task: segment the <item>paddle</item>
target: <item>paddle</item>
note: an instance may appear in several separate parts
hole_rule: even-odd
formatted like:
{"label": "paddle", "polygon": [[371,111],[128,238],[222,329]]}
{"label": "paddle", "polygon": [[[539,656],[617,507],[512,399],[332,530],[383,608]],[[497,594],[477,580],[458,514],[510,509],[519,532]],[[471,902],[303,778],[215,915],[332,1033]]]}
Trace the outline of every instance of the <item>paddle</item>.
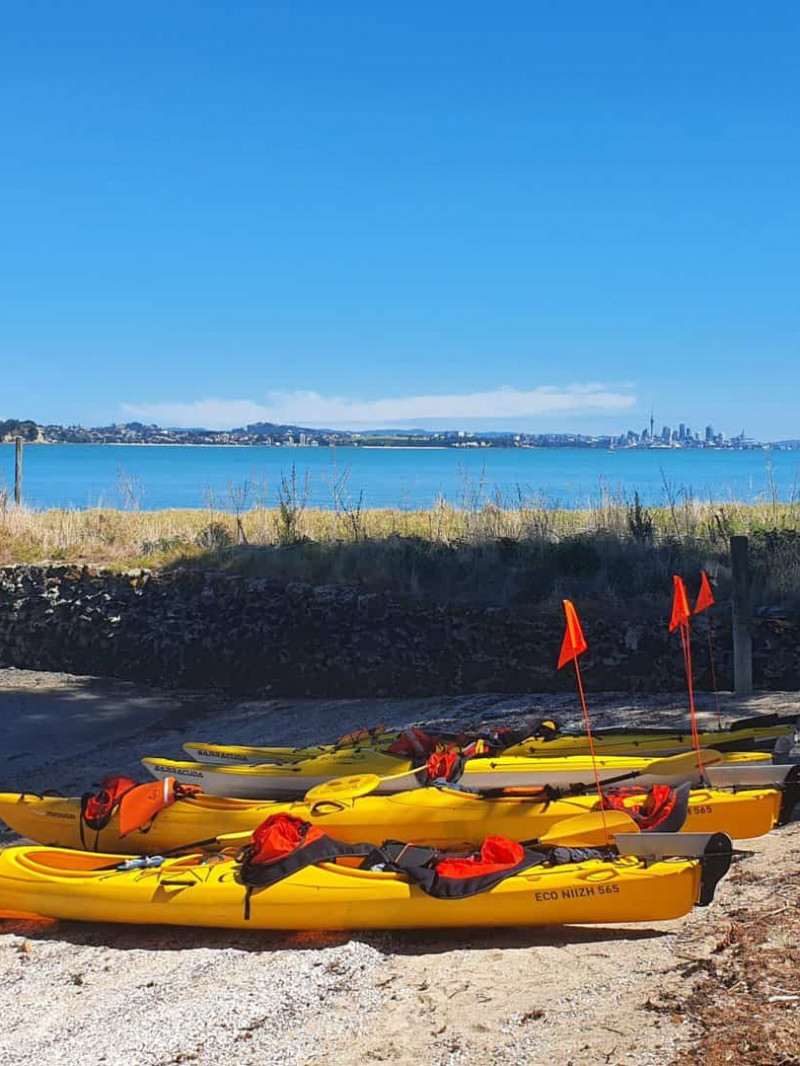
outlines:
{"label": "paddle", "polygon": [[[668,777],[688,774],[699,769],[700,761],[698,751],[693,749],[688,752],[651,761],[642,769],[628,772],[601,782],[603,788],[635,779],[644,776],[661,776]],[[722,753],[713,750],[702,750],[701,758],[703,766],[714,765],[723,761]]]}
{"label": "paddle", "polygon": [[630,815],[621,811],[606,810],[605,812],[596,811],[563,819],[553,826],[536,841],[537,845],[572,847],[596,847],[605,846],[607,842],[607,834],[612,835],[619,833],[640,833],[638,825]]}
{"label": "paddle", "polygon": [[[315,803],[322,801],[355,799],[372,793],[385,782],[419,773],[424,767],[384,777],[373,774],[365,774],[331,779],[313,787],[305,794],[304,802]],[[693,750],[682,754],[649,761],[641,769],[628,772],[601,782],[603,788],[610,785],[632,780],[645,775],[675,776],[690,773],[698,768],[698,753]],[[712,750],[702,752],[703,765],[714,765],[722,760],[722,754]],[[546,760],[530,760],[546,770]],[[568,789],[566,794],[580,794],[581,788]],[[481,789],[482,793],[492,792],[492,789]],[[587,785],[586,789],[594,787]]]}
{"label": "paddle", "polygon": [[[579,815],[567,817],[555,824],[534,842],[535,844],[545,846],[586,847],[603,846],[606,842],[603,816],[600,811],[590,811]],[[605,820],[609,833],[638,833],[639,829],[633,818],[624,811],[605,810]],[[248,843],[252,837],[252,833],[227,833],[216,838],[220,845],[240,845]]]}
{"label": "paddle", "polygon": [[425,765],[396,774],[383,777],[369,773],[331,779],[314,786],[305,793],[304,802],[312,804],[325,801],[338,801],[358,798],[373,792],[381,785],[386,782],[412,776],[427,771]]}

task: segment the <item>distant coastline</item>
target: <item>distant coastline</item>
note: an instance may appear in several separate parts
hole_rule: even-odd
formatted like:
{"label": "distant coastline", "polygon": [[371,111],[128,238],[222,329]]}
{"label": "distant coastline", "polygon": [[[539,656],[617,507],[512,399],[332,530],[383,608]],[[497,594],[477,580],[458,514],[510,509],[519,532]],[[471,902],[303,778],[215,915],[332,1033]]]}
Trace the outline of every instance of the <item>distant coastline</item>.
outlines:
{"label": "distant coastline", "polygon": [[323,429],[271,423],[256,423],[228,430],[213,430],[202,428],[172,428],[135,422],[98,427],[42,425],[32,420],[8,419],[0,422],[0,443],[12,443],[17,437],[30,444],[82,444],[128,446],[180,446],[313,448],[424,449],[541,449],[642,450],[668,452],[678,450],[743,451],[750,450],[800,450],[800,440],[762,442],[746,437],[744,432],[729,438],[707,425],[702,436],[682,423],[677,430],[665,425],[658,434],[652,422],[640,432],[629,430],[616,434],[590,435],[575,433],[542,433],[458,430],[389,429],[360,431]]}

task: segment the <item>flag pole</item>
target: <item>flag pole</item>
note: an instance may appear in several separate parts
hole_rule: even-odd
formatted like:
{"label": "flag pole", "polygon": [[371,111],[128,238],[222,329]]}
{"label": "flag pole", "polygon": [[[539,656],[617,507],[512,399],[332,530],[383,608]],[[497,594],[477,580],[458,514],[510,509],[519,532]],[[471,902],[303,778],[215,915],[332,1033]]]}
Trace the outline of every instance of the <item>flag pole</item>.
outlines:
{"label": "flag pole", "polygon": [[595,748],[589,718],[582,678],[577,656],[574,660],[575,671],[586,730],[594,777],[599,800],[606,845],[610,845],[610,839],[606,819],[604,799],[599,773]]}
{"label": "flag pole", "polygon": [[600,807],[601,818],[607,847],[611,844],[607,823],[605,806],[588,710],[579,662],[579,657],[587,648],[577,613],[571,601],[563,600],[566,619],[566,629],[559,658],[558,669],[562,668],[569,660],[573,662],[592,766]]}
{"label": "flag pole", "polygon": [[[714,650],[712,637],[713,625],[710,614],[706,614],[707,627],[706,628],[710,671],[715,701],[715,706],[719,730],[723,729],[721,715],[719,693],[716,676]],[[715,598],[709,577],[705,571],[701,569],[701,580],[700,587],[693,611],[695,616],[708,611],[715,604]]]}
{"label": "flag pole", "polygon": [[688,621],[680,630],[683,647],[689,700],[693,744],[697,752],[699,768],[702,775],[703,767],[694,693],[693,670],[691,648],[691,631]]}
{"label": "flag pole", "polygon": [[683,654],[689,701],[692,740],[697,754],[699,769],[703,774],[703,766],[694,694],[690,622],[691,616],[685,584],[680,576],[675,575],[673,579],[674,591],[672,613],[669,626],[670,633],[678,628]]}

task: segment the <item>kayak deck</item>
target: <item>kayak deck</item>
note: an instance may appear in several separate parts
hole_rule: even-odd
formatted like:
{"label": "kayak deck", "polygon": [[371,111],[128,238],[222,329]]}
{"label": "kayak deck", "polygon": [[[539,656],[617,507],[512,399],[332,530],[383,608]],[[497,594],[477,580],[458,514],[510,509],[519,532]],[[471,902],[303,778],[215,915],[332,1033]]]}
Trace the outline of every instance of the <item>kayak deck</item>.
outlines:
{"label": "kayak deck", "polygon": [[705,861],[697,858],[645,862],[632,856],[549,867],[537,866],[507,879],[484,893],[461,899],[434,899],[402,875],[325,863],[305,868],[264,889],[256,889],[250,898],[249,917],[245,917],[246,888],[238,879],[237,865],[232,859],[208,862],[196,855],[167,861],[158,869],[118,870],[122,857],[34,847],[8,848],[0,854],[0,908],[68,920],[285,930],[330,930],[513,926],[663,921],[684,915],[702,898]]}
{"label": "kayak deck", "polygon": [[[322,828],[331,835],[348,843],[367,841],[378,844],[387,839],[406,839],[436,847],[460,847],[494,834],[517,840],[536,839],[554,829],[560,821],[598,809],[596,793],[547,799],[540,796],[484,796],[456,789],[431,787],[395,793],[313,803],[234,799],[205,794],[180,798],[159,812],[150,825],[121,836],[119,807],[114,810],[107,825],[96,831],[81,825],[81,805],[79,797],[36,796],[29,794],[0,794],[0,819],[22,836],[45,845],[98,851],[152,854],[195,846],[215,847],[217,835],[249,833],[274,813],[289,813]],[[737,840],[762,836],[787,817],[785,808],[793,806],[800,788],[794,779],[792,784],[733,789],[697,788],[690,792],[685,832],[723,832]],[[628,810],[642,799],[632,795],[624,801]]]}

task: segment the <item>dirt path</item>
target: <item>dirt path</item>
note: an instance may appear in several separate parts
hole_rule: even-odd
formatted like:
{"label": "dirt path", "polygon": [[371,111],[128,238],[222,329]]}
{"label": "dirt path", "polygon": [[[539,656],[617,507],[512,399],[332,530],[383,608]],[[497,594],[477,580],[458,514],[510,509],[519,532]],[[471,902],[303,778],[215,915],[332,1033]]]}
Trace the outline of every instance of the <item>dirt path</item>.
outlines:
{"label": "dirt path", "polygon": [[[345,936],[247,934],[57,923],[51,926],[0,923],[0,1061],[20,1066],[63,1066],[77,1062],[118,1066],[172,1066],[179,1063],[220,1066],[321,1066],[379,1062],[425,1066],[460,1064],[624,1064],[630,1066],[690,1061],[696,1047],[712,1062],[724,1062],[706,1003],[710,973],[725,975],[740,951],[764,949],[737,938],[736,930],[751,921],[769,925],[771,912],[787,904],[781,916],[796,934],[796,904],[784,899],[798,877],[800,826],[792,825],[748,845],[751,856],[737,864],[709,910],[697,910],[685,920],[655,926],[565,927],[552,930]],[[52,787],[79,792],[110,769],[135,772],[144,753],[176,754],[185,739],[302,743],[382,719],[389,725],[434,717],[461,722],[495,720],[510,724],[546,713],[575,717],[569,701],[526,696],[437,701],[313,701],[234,704],[206,696],[155,692],[113,682],[2,670],[0,677],[0,789]],[[592,707],[600,721],[654,721],[654,709],[611,698]],[[728,714],[798,710],[797,697],[772,694],[741,704],[725,701]],[[683,704],[678,696],[657,708],[657,720],[682,720]],[[797,1059],[751,1059],[733,1037],[734,1062],[776,1064]],[[765,978],[748,1008],[773,1011]],[[793,1018],[788,1000],[779,1021]],[[781,926],[786,951],[795,946]]]}

